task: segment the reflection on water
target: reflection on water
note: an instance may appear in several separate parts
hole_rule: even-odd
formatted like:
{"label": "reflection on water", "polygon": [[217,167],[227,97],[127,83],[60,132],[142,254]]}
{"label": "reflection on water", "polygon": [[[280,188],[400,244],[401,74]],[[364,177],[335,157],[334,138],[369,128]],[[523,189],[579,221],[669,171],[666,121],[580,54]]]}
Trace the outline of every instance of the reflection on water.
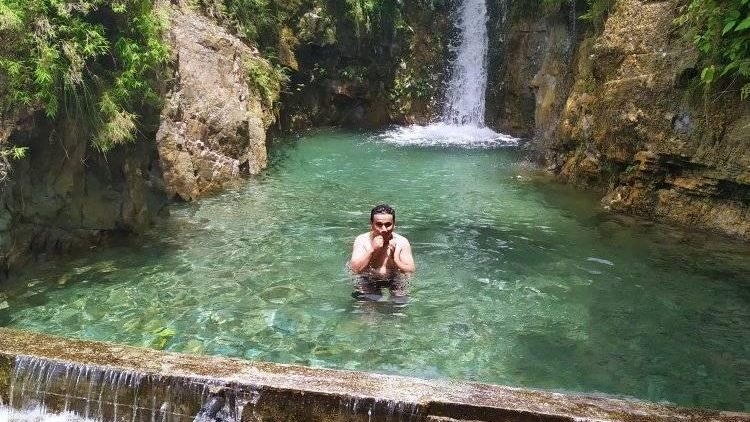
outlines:
{"label": "reflection on water", "polygon": [[[620,394],[685,405],[750,411],[750,247],[600,212],[596,197],[545,181],[521,162],[521,153],[507,149],[476,149],[395,145],[380,137],[324,132],[275,149],[270,170],[240,188],[198,203],[175,206],[170,221],[136,243],[92,250],[91,254],[28,272],[0,296],[0,325],[83,338],[112,341],[176,351],[241,357],[249,359],[440,378],[454,378],[540,388]],[[410,238],[418,269],[405,304],[384,301],[359,301],[352,298],[353,283],[345,268],[354,236],[367,230],[370,207],[385,201],[397,208],[397,231]]]}

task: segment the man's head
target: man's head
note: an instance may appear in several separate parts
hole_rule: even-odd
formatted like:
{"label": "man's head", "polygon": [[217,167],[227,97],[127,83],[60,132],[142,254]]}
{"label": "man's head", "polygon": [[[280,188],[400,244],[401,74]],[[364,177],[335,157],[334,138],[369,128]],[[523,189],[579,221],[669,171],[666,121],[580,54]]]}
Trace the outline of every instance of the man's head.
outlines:
{"label": "man's head", "polygon": [[371,229],[374,233],[381,235],[385,238],[390,238],[394,229],[395,223],[395,210],[387,204],[382,204],[374,207],[371,211],[370,219]]}

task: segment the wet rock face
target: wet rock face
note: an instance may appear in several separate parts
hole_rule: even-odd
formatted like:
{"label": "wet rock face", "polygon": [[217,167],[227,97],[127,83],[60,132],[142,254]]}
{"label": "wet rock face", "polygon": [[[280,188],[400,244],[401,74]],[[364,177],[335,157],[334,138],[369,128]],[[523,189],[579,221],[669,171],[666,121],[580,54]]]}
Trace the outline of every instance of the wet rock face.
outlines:
{"label": "wet rock face", "polygon": [[[373,28],[369,31],[357,33],[349,17],[334,15],[328,23],[335,23],[335,35],[328,39],[323,35],[307,35],[295,49],[299,70],[292,73],[288,92],[283,94],[279,126],[285,131],[298,131],[319,126],[338,126],[377,129],[392,123],[404,124],[427,123],[439,117],[449,56],[448,45],[454,30],[451,12],[455,6],[451,0],[426,5],[416,2],[403,2],[390,4],[398,10],[396,14],[403,24],[398,25],[394,22]],[[313,30],[304,32],[324,32],[322,23],[307,18],[319,14],[319,9],[305,16]],[[345,12],[342,8],[332,8],[333,14]]]}
{"label": "wet rock face", "polygon": [[272,121],[271,110],[265,109],[260,94],[249,87],[247,65],[252,60],[262,60],[257,52],[208,19],[197,15],[186,7],[169,7],[171,20],[169,38],[174,56],[174,86],[167,95],[166,105],[162,113],[162,121],[156,139],[163,168],[166,188],[170,195],[189,201],[218,190],[237,179],[243,174],[257,174],[267,166],[266,130]]}
{"label": "wet rock face", "polygon": [[62,119],[56,124],[39,115],[29,116],[8,139],[11,144],[29,147],[28,157],[14,162],[8,181],[0,187],[0,279],[8,271],[19,267],[37,258],[83,248],[104,240],[114,233],[140,232],[150,226],[165,209],[166,203],[155,146],[143,140],[114,149],[105,155],[95,150],[84,140],[89,138],[84,123]]}
{"label": "wet rock face", "polygon": [[721,106],[704,106],[701,99],[692,98],[687,90],[686,75],[695,74],[698,56],[691,43],[669,29],[676,15],[677,1],[660,1],[622,0],[607,19],[602,35],[584,41],[578,51],[575,85],[567,100],[559,128],[559,137],[543,145],[550,169],[576,184],[587,186],[605,186],[606,192],[603,202],[605,208],[687,225],[707,228],[750,239],[750,138],[746,129],[750,121],[750,105],[733,97],[721,100]]}
{"label": "wet rock face", "polygon": [[556,11],[543,9],[540,4],[488,2],[488,10],[490,14],[487,101],[486,123],[492,128],[515,136],[545,140],[554,137],[562,109],[573,82],[571,63],[577,43],[577,26],[569,18],[569,11],[564,8]]}

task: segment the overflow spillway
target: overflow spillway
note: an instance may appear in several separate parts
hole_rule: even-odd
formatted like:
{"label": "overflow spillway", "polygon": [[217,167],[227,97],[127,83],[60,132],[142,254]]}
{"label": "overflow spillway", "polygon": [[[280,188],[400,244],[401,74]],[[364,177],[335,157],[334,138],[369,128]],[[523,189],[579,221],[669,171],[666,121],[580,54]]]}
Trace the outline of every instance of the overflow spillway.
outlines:
{"label": "overflow spillway", "polygon": [[636,420],[641,421],[704,420],[721,421],[750,421],[750,414],[685,409],[636,401],[597,396],[566,394],[473,383],[424,380],[413,378],[265,363],[256,363],[227,358],[176,354],[97,342],[72,340],[0,328],[0,404],[17,409],[40,405],[52,413],[67,412],[98,421],[258,421],[262,420],[309,421],[592,421]]}

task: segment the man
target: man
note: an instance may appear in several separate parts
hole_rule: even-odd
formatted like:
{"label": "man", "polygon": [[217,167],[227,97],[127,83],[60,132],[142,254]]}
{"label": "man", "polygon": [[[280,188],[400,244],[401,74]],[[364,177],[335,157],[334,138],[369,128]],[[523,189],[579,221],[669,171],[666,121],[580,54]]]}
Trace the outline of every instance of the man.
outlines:
{"label": "man", "polygon": [[370,216],[370,231],[360,235],[355,239],[349,265],[352,271],[359,276],[357,284],[357,297],[373,300],[379,299],[380,289],[388,286],[392,296],[401,297],[405,295],[406,282],[409,275],[415,272],[415,266],[409,242],[406,238],[394,232],[395,226],[395,210],[388,205],[382,204],[372,208]]}

